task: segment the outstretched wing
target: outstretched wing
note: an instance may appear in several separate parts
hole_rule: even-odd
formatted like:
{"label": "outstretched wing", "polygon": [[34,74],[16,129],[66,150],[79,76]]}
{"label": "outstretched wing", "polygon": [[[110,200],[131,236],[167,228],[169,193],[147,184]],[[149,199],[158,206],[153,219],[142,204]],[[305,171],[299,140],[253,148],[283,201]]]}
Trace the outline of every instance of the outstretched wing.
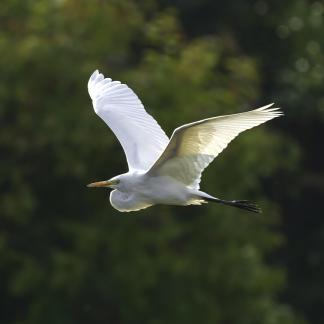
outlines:
{"label": "outstretched wing", "polygon": [[88,88],[89,94],[93,102],[93,106],[95,111],[111,129],[117,137],[125,152],[129,168],[129,170],[148,170],[162,153],[169,142],[168,138],[156,121],[145,110],[143,105],[137,96],[128,86],[117,81],[113,81],[109,78],[105,78],[97,69],[91,76],[88,83]]}
{"label": "outstretched wing", "polygon": [[240,133],[274,118],[283,115],[278,108],[269,108],[272,104],[247,112],[210,118],[181,126],[174,131],[169,143],[165,150],[149,171],[150,174],[167,175],[174,178],[192,188],[199,189],[199,185],[202,171],[208,166],[219,153],[223,151],[232,140]]}

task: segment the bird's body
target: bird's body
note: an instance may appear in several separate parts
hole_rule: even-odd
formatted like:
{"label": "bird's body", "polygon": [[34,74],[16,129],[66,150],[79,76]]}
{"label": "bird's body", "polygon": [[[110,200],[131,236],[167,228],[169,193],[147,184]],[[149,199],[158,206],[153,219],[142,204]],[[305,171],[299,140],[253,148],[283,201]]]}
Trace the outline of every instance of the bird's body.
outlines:
{"label": "bird's body", "polygon": [[199,186],[202,172],[227,145],[241,132],[261,124],[283,114],[276,108],[269,108],[273,105],[265,106],[248,112],[210,118],[181,126],[174,131],[170,140],[157,123],[145,110],[141,102],[133,91],[124,84],[110,79],[95,71],[90,78],[88,85],[89,93],[92,99],[95,112],[107,123],[119,140],[125,152],[129,168],[128,172],[115,177],[109,180],[92,183],[88,187],[108,187],[114,189],[111,193],[110,200],[113,207],[120,211],[134,211],[146,208],[157,204],[180,205],[198,205],[210,201],[224,204],[256,212],[261,212],[255,204],[245,201],[227,201],[219,199],[201,191]]}
{"label": "bird's body", "polygon": [[204,198],[212,198],[212,197],[198,190],[193,189],[184,185],[184,184],[169,176],[152,176],[144,172],[129,172],[116,177],[124,184],[111,192],[110,199],[112,206],[120,211],[139,210],[157,204],[180,205],[200,204],[205,202]]}

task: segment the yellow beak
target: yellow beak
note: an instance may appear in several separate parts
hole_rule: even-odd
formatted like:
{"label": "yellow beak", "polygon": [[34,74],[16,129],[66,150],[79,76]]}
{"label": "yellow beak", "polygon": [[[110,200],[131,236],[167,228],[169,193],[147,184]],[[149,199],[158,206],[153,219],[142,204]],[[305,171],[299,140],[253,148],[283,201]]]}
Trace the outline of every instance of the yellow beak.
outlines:
{"label": "yellow beak", "polygon": [[112,181],[98,181],[100,182],[96,182],[88,184],[87,187],[108,187],[114,184],[113,183]]}

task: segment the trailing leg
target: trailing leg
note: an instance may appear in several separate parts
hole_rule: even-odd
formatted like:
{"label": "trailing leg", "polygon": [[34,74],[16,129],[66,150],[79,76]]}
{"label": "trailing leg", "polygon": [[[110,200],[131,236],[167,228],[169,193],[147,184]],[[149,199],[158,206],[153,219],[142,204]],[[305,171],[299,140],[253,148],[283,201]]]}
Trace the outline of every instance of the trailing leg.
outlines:
{"label": "trailing leg", "polygon": [[222,204],[235,207],[246,210],[251,212],[258,213],[262,213],[262,211],[256,204],[256,203],[245,200],[235,200],[229,201],[216,198],[212,197],[204,197],[204,200],[209,202],[213,202]]}

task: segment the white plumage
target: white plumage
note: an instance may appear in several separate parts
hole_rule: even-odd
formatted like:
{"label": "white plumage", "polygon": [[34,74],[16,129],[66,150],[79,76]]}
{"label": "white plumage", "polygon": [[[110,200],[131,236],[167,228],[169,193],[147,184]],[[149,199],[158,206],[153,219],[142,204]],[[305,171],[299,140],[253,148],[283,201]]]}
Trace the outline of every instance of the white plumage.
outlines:
{"label": "white plumage", "polygon": [[210,118],[184,125],[175,129],[170,140],[155,120],[145,110],[142,103],[136,95],[128,86],[104,77],[101,73],[95,71],[90,78],[88,84],[88,89],[95,111],[113,131],[124,149],[129,167],[129,172],[105,181],[93,183],[87,186],[94,187],[106,187],[115,188],[110,197],[111,205],[121,211],[130,211],[142,209],[157,204],[168,204],[181,205],[200,204],[208,201],[212,201],[245,209],[255,212],[261,212],[255,204],[245,201],[224,201],[198,190],[202,172],[213,160],[240,133],[274,118],[283,115],[279,108],[272,108],[272,104],[247,112]]}
{"label": "white plumage", "polygon": [[136,170],[146,170],[151,166],[164,150],[169,141],[167,136],[158,124],[145,110],[142,103],[137,96],[128,86],[117,81],[113,81],[109,78],[103,78],[105,77],[96,70],[90,78],[88,84],[88,88],[90,96],[93,102],[94,110],[112,130],[115,134],[120,142],[125,152],[129,168],[129,171]]}

